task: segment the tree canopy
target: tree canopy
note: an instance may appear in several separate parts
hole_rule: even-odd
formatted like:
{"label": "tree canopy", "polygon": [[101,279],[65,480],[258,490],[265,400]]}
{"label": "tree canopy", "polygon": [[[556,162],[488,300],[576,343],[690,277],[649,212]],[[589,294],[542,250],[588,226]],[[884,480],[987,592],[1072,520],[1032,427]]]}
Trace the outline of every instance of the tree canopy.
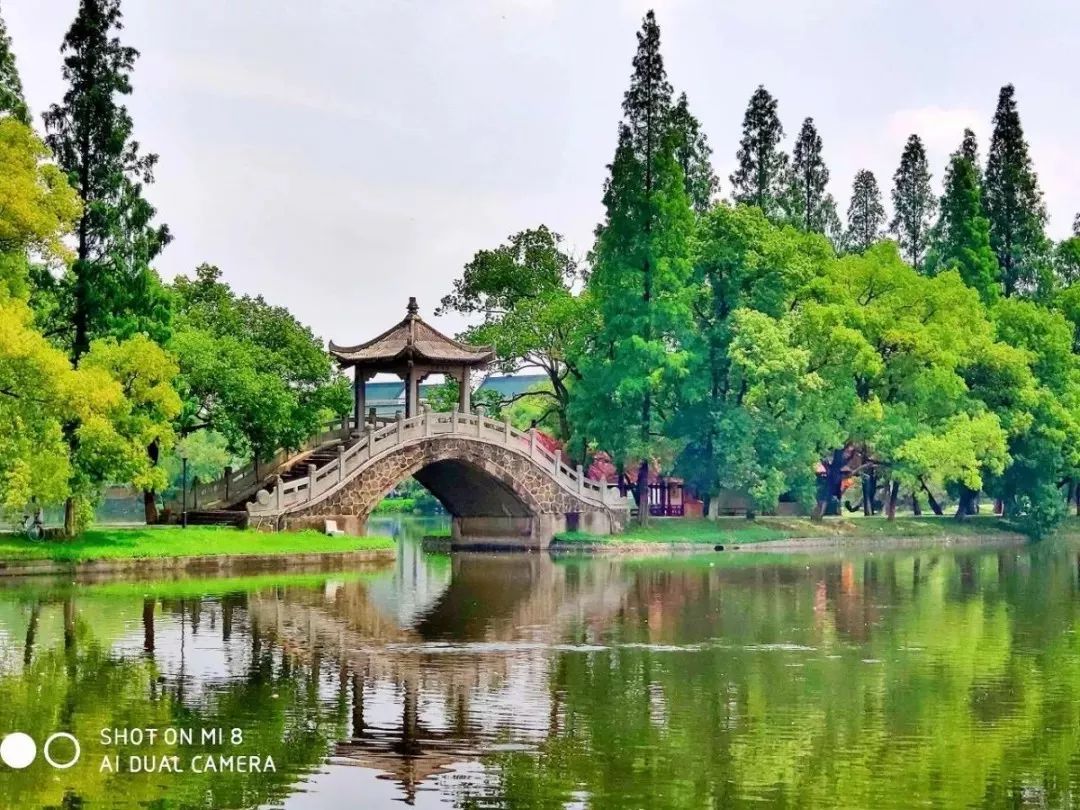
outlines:
{"label": "tree canopy", "polygon": [[237,455],[270,456],[280,448],[299,447],[325,420],[348,413],[352,399],[348,381],[334,373],[331,361],[321,342],[286,309],[268,304],[262,297],[238,296],[222,281],[219,268],[205,264],[196,269],[195,279],[179,276],[172,286],[176,320],[169,346],[179,361],[178,387],[184,403],[177,428],[182,435],[209,428],[226,437],[229,449]]}

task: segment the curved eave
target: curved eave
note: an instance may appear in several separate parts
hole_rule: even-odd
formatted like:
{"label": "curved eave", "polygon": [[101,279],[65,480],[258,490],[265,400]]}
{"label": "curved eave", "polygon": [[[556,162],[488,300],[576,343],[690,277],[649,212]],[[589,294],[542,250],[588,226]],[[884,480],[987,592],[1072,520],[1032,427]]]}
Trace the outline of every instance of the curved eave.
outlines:
{"label": "curved eave", "polygon": [[409,363],[436,366],[453,366],[464,365],[473,366],[489,364],[495,359],[494,347],[479,347],[467,357],[431,356],[417,350],[413,347],[408,347],[394,355],[371,357],[355,356],[363,347],[339,347],[331,341],[328,352],[344,367],[358,366],[376,369],[384,367],[389,368],[397,367]]}

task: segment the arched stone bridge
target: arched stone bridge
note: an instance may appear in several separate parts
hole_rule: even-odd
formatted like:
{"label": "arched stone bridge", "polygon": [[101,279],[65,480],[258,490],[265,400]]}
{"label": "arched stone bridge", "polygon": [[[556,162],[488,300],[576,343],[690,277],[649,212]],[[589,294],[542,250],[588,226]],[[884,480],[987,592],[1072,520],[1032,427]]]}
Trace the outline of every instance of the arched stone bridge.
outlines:
{"label": "arched stone bridge", "polygon": [[287,482],[276,481],[261,491],[248,506],[251,525],[281,528],[322,527],[325,520],[332,519],[349,532],[359,533],[378,503],[402,480],[414,475],[444,506],[453,517],[453,537],[459,544],[484,543],[544,547],[555,532],[578,528],[602,535],[621,530],[629,513],[629,500],[604,482],[589,480],[580,467],[572,468],[537,442],[534,432],[518,432],[508,423],[488,419],[481,413],[426,413],[363,432],[353,444],[339,446],[337,459],[319,468],[309,467],[307,476]]}

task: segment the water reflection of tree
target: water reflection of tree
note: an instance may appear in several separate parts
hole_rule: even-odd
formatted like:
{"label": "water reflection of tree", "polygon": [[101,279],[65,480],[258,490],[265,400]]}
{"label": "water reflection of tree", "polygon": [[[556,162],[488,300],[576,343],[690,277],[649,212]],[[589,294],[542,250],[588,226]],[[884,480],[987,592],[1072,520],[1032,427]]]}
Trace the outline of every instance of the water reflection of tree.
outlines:
{"label": "water reflection of tree", "polygon": [[[636,605],[627,605],[630,620],[619,632],[636,639],[715,638],[721,643],[690,654],[624,646],[594,652],[559,654],[552,663],[549,687],[560,706],[557,721],[537,753],[507,753],[494,758],[497,777],[480,806],[557,807],[584,793],[590,807],[727,807],[753,804],[862,807],[1067,805],[1076,801],[1080,777],[1080,648],[1076,639],[1078,559],[1050,549],[1037,551],[1038,565],[1013,552],[980,556],[885,559],[846,574],[842,565],[805,567],[801,574],[757,570],[743,575],[685,569],[682,576],[643,568],[634,586]],[[793,641],[815,647],[806,651],[761,650],[784,624],[795,629]],[[826,621],[802,622],[803,610],[821,610],[824,582]]]}
{"label": "water reflection of tree", "polygon": [[[300,775],[322,764],[331,742],[343,735],[348,709],[338,701],[329,705],[319,697],[319,672],[269,647],[256,647],[247,671],[229,682],[205,684],[196,696],[185,690],[185,677],[165,678],[155,662],[158,623],[163,619],[202,623],[207,606],[217,621],[218,602],[205,606],[202,600],[142,601],[143,655],[125,655],[98,639],[90,622],[80,617],[80,599],[69,595],[56,602],[34,600],[29,611],[21,671],[0,676],[0,726],[21,729],[40,741],[56,730],[68,730],[82,742],[83,756],[77,765],[62,773],[54,771],[40,758],[26,770],[0,772],[0,794],[11,807],[58,807],[62,806],[186,808],[251,807],[285,798]],[[277,773],[160,774],[100,772],[105,754],[160,756],[212,752],[273,756]],[[200,746],[183,750],[163,744],[102,748],[98,736],[102,728],[243,728],[244,746]],[[51,637],[41,632],[45,619],[59,627]],[[100,610],[94,599],[87,600],[93,614]],[[222,633],[230,632],[227,622],[221,621]]]}
{"label": "water reflection of tree", "polygon": [[[491,767],[486,781],[442,783],[466,807],[562,807],[575,801],[593,808],[775,806],[1061,806],[1076,802],[1080,780],[1080,647],[1077,632],[1080,556],[1050,547],[1022,553],[897,555],[850,562],[763,562],[744,558],[642,562],[615,560],[553,562],[546,558],[461,558],[453,563],[451,583],[410,627],[403,627],[370,599],[363,582],[265,589],[215,600],[132,599],[122,623],[96,600],[42,603],[28,612],[24,648],[27,676],[0,678],[0,716],[42,731],[66,722],[84,731],[107,725],[240,725],[250,729],[253,750],[281,757],[278,777],[105,777],[72,769],[71,795],[104,802],[122,788],[123,799],[161,807],[248,806],[279,800],[331,750],[336,762],[360,764],[392,774],[408,802],[420,785],[461,760],[479,758]],[[158,681],[170,637],[161,627],[181,622],[193,633],[235,636],[246,652],[230,683]],[[29,776],[0,774],[27,806],[59,806],[63,793]],[[109,651],[106,628],[140,622],[143,637],[133,656]],[[492,722],[490,706],[512,681],[525,693],[515,715]],[[500,751],[505,742],[524,743],[528,750]],[[28,684],[46,685],[39,697]]]}

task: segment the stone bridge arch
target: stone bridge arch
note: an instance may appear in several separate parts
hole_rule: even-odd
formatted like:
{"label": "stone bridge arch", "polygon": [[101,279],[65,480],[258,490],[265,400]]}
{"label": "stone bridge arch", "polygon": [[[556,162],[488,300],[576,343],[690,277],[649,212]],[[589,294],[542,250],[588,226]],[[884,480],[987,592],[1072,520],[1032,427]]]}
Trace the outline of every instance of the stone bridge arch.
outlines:
{"label": "stone bridge arch", "polygon": [[283,514],[280,526],[292,528],[321,527],[324,520],[333,519],[349,531],[359,533],[380,501],[400,482],[412,475],[441,502],[453,519],[453,538],[457,545],[496,545],[544,547],[555,533],[574,527],[605,535],[621,528],[618,512],[574,494],[535,459],[504,444],[458,435],[436,435],[415,439],[377,457],[356,470],[348,480],[314,504]]}

